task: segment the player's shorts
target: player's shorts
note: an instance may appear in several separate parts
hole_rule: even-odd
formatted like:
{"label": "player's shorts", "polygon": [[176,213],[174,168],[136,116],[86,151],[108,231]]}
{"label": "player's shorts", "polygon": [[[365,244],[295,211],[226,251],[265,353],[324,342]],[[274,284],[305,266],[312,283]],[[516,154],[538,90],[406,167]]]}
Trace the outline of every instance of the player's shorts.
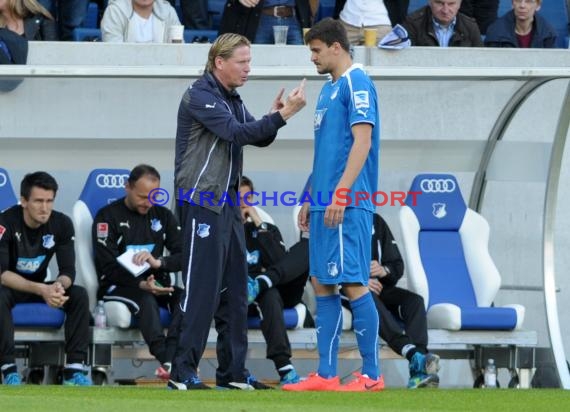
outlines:
{"label": "player's shorts", "polygon": [[367,285],[370,271],[371,251],[371,230],[373,222],[373,214],[367,210],[354,208],[346,208],[343,223],[334,229],[324,225],[324,211],[310,212],[310,275],[314,277],[322,284],[330,284],[353,283]]}

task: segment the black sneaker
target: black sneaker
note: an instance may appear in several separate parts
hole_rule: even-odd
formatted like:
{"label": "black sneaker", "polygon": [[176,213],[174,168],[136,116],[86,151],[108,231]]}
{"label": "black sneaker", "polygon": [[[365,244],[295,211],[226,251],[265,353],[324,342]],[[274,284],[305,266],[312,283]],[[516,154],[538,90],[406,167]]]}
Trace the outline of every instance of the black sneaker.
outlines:
{"label": "black sneaker", "polygon": [[256,379],[253,375],[249,375],[244,382],[238,382],[218,383],[216,387],[218,389],[243,390],[261,390],[274,389],[269,386],[264,384]]}
{"label": "black sneaker", "polygon": [[253,375],[249,375],[247,378],[247,383],[251,386],[256,390],[264,390],[273,389],[272,387],[265,384],[257,380]]}
{"label": "black sneaker", "polygon": [[206,385],[197,377],[192,377],[187,380],[182,382],[177,382],[173,380],[168,380],[167,388],[173,390],[197,390],[212,389]]}

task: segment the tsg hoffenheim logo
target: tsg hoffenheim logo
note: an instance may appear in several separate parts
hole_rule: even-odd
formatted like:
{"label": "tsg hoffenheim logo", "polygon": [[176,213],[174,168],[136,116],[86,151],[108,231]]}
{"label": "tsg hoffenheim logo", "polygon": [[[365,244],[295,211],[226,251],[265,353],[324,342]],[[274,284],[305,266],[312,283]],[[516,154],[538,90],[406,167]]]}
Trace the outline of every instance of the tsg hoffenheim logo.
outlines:
{"label": "tsg hoffenheim logo", "polygon": [[446,208],[446,204],[444,203],[433,203],[432,208],[433,206],[433,214],[436,218],[440,219],[444,218],[447,214]]}
{"label": "tsg hoffenheim logo", "polygon": [[159,219],[151,219],[151,230],[152,230],[156,232],[160,231],[162,228],[162,227],[161,223]]}
{"label": "tsg hoffenheim logo", "polygon": [[42,237],[43,241],[43,247],[47,249],[50,249],[55,246],[54,236],[53,234],[49,234]]}
{"label": "tsg hoffenheim logo", "polygon": [[209,236],[210,234],[210,225],[206,224],[198,224],[197,235],[201,238],[205,238]]}
{"label": "tsg hoffenheim logo", "polygon": [[335,277],[338,276],[338,271],[337,264],[334,262],[329,262],[328,265],[328,273],[331,277]]}
{"label": "tsg hoffenheim logo", "polygon": [[247,261],[248,265],[256,265],[259,261],[260,256],[260,252],[257,250],[256,250],[252,252],[247,251]]}

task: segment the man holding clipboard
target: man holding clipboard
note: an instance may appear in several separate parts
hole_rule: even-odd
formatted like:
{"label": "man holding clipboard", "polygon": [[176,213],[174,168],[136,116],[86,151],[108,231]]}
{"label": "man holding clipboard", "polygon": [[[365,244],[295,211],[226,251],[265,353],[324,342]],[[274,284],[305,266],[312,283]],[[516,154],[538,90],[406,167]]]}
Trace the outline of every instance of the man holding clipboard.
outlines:
{"label": "man holding clipboard", "polygon": [[[102,208],[94,219],[92,234],[95,253],[95,263],[99,280],[98,298],[107,301],[119,301],[126,304],[138,322],[139,327],[152,355],[161,363],[155,374],[165,381],[169,378],[171,363],[177,343],[176,328],[176,311],[179,292],[171,283],[170,272],[178,272],[181,268],[181,243],[180,228],[174,215],[165,207],[152,204],[149,200],[149,193],[160,187],[160,175],[154,167],[142,164],[135,167],[131,172],[125,187],[126,196]],[[159,310],[161,306],[169,309],[174,317],[166,337],[161,326]],[[171,253],[167,256],[163,256],[165,248]]]}

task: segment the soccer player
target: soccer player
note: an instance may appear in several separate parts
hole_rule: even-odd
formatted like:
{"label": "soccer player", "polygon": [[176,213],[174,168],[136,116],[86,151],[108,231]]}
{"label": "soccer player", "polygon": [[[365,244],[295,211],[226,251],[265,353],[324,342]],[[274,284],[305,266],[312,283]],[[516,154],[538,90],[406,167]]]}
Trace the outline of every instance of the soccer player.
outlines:
{"label": "soccer player", "polygon": [[[87,358],[89,339],[89,323],[90,317],[87,293],[84,288],[73,284],[75,275],[74,230],[71,220],[64,214],[53,210],[53,204],[58,188],[56,180],[46,172],[35,172],[25,176],[21,183],[21,204],[13,206],[0,214],[0,365],[4,384],[18,385],[22,382],[15,363],[14,342],[14,327],[11,310],[17,303],[28,302],[46,302],[50,307],[62,309],[66,313],[65,322],[65,340],[66,364],[63,371],[63,384],[73,386],[90,386],[91,382],[84,369]],[[46,282],[48,265],[54,254],[57,258],[59,273],[54,282]]]}
{"label": "soccer player", "polygon": [[[379,318],[368,285],[371,256],[370,251],[371,230],[374,207],[369,196],[356,196],[355,192],[372,194],[377,191],[380,124],[376,90],[371,80],[359,65],[353,65],[346,31],[339,21],[328,18],[317,23],[306,35],[305,39],[311,51],[311,59],[320,74],[330,74],[331,78],[325,83],[318,98],[314,121],[315,147],[311,193],[314,200],[321,193],[333,193],[328,207],[314,204],[305,203],[299,214],[298,223],[302,231],[310,230],[310,272],[317,297],[317,332],[320,368],[303,382],[283,386],[284,390],[298,391],[307,390],[377,391],[384,389],[384,381],[379,371],[378,356],[378,338]],[[355,373],[356,379],[342,386],[337,373],[337,355],[342,323],[341,301],[338,289],[340,284],[350,301],[353,313],[353,325],[363,362],[362,373]]]}

